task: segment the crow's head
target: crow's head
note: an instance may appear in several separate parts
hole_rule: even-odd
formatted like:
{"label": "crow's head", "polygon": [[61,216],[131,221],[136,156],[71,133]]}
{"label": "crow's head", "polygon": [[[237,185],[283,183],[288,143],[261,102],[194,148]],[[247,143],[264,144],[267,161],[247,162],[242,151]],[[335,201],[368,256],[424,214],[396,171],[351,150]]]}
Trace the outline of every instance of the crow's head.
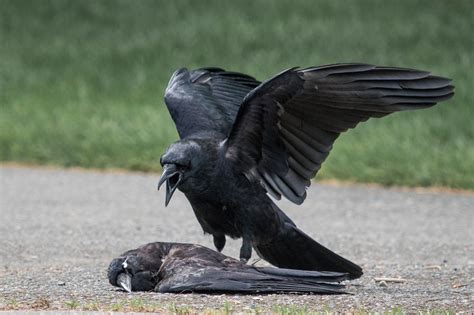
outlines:
{"label": "crow's head", "polygon": [[172,243],[155,242],[144,245],[136,249],[128,251],[117,258],[113,259],[108,268],[108,278],[110,283],[115,286],[121,287],[128,292],[135,291],[148,291],[153,290],[160,280],[159,273],[163,260],[168,254],[173,245]]}
{"label": "crow's head", "polygon": [[189,140],[184,141],[180,141],[172,144],[161,158],[160,162],[163,168],[163,172],[158,184],[158,190],[165,181],[166,183],[166,193],[165,206],[167,206],[173,194],[177,188],[184,185],[188,179],[192,177],[197,171],[203,159],[201,146],[197,142]]}
{"label": "crow's head", "polygon": [[158,282],[158,272],[160,265],[154,266],[150,268],[144,258],[139,256],[128,256],[116,258],[110,263],[108,270],[108,277],[111,284],[115,286],[121,287],[128,292],[135,291],[149,291],[153,290]]}

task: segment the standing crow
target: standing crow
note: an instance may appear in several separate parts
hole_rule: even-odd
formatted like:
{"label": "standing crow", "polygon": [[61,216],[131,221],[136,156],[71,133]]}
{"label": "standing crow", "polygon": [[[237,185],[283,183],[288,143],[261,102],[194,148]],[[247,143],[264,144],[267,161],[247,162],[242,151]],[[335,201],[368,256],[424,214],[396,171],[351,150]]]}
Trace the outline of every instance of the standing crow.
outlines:
{"label": "standing crow", "polygon": [[187,197],[204,232],[212,234],[216,248],[221,251],[225,245],[225,236],[243,239],[240,254],[241,261],[246,261],[251,257],[252,245],[260,257],[281,268],[346,272],[356,279],[363,274],[360,267],[325,248],[304,233],[279,209],[268,195],[278,199],[282,196],[299,205],[306,199],[306,189],[328,155],[339,134],[372,117],[381,117],[397,111],[426,108],[452,97],[454,88],[450,80],[417,70],[359,64],[337,64],[303,69],[291,68],[262,83],[247,75],[214,68],[193,70],[179,69],[173,75],[165,92],[165,101],[178,130],[180,140],[169,147],[160,160],[164,171],[157,188],[166,182],[166,206],[177,187]]}
{"label": "standing crow", "polygon": [[199,245],[157,242],[144,245],[136,249],[128,251],[111,262],[108,271],[109,282],[115,286],[120,286],[129,292],[134,291],[155,291],[163,293],[180,293],[191,292],[214,293],[278,293],[291,292],[329,294],[344,293],[342,285],[330,282],[339,282],[348,278],[347,274],[340,273],[282,269],[267,267],[256,267],[248,265],[205,247]]}

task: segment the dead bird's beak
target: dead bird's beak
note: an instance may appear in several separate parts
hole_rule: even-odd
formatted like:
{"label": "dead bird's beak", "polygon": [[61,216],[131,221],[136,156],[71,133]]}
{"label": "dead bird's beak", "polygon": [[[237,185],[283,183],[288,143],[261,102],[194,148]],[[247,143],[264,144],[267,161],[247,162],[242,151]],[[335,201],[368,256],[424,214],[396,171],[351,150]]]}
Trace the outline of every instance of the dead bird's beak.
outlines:
{"label": "dead bird's beak", "polygon": [[121,272],[117,277],[117,282],[123,289],[129,293],[133,292],[132,291],[131,279],[133,279],[130,277],[132,276],[127,273]]}

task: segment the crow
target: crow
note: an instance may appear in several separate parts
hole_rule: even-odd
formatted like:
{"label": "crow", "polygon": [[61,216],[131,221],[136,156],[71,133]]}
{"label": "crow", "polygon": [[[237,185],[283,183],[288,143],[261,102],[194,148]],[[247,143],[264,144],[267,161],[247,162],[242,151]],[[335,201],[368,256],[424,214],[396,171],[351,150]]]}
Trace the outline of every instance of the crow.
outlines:
{"label": "crow", "polygon": [[362,276],[362,269],[357,265],[325,248],[296,227],[295,223],[279,209],[270,196],[277,200],[283,197],[299,205],[306,199],[306,190],[328,155],[335,141],[341,133],[372,117],[383,117],[393,112],[430,107],[453,96],[454,88],[449,79],[432,75],[428,72],[410,69],[359,64],[336,64],[302,69],[294,68],[286,70],[261,83],[248,75],[215,68],[204,68],[190,71],[184,68],[176,71],[172,76],[165,92],[165,102],[178,131],[180,140],[170,145],[159,161],[164,169],[157,188],[166,182],[165,207],[177,188],[187,197],[204,232],[212,235],[215,247],[219,252],[225,247],[226,236],[243,239],[239,257],[245,262],[251,257],[253,247],[259,256],[277,267],[308,270],[323,270],[349,273],[353,279]]}
{"label": "crow", "polygon": [[343,285],[336,283],[347,279],[348,275],[343,273],[280,269],[269,267],[254,267],[200,245],[174,243],[156,242],[144,245],[136,249],[127,251],[117,258],[113,259],[108,268],[108,279],[111,284],[122,288],[129,292],[134,291],[154,291],[162,293],[186,293],[190,292],[211,293],[301,293],[334,294],[345,293]]}

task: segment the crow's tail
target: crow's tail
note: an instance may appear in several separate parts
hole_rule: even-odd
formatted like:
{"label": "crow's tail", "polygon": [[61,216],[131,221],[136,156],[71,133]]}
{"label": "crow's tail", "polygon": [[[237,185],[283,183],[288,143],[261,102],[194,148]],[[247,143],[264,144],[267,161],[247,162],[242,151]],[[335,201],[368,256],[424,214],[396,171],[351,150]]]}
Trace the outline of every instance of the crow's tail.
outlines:
{"label": "crow's tail", "polygon": [[363,272],[361,267],[338,255],[320,244],[311,238],[295,226],[287,223],[284,228],[271,242],[255,246],[258,255],[270,263],[281,268],[322,271],[332,271],[345,273],[349,274],[351,279],[355,279],[361,277]]}

